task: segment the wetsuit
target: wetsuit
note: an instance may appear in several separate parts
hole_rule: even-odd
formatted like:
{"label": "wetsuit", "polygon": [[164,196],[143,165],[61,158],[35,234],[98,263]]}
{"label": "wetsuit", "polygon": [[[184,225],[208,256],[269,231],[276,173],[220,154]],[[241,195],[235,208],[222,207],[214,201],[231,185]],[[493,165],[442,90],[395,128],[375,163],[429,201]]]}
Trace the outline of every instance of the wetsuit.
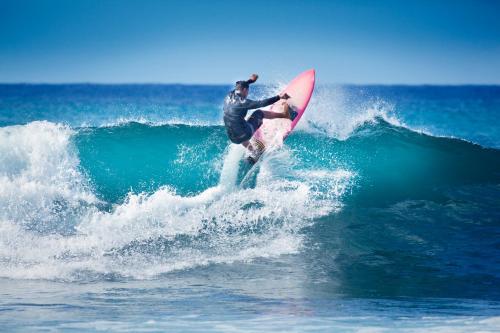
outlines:
{"label": "wetsuit", "polygon": [[267,106],[272,104],[280,100],[280,96],[276,96],[262,100],[256,101],[242,98],[233,90],[226,96],[224,103],[224,122],[228,136],[233,143],[239,144],[249,140],[257,129],[261,126],[264,116],[263,112],[259,110],[254,111],[250,118],[246,122],[245,118],[249,110]]}

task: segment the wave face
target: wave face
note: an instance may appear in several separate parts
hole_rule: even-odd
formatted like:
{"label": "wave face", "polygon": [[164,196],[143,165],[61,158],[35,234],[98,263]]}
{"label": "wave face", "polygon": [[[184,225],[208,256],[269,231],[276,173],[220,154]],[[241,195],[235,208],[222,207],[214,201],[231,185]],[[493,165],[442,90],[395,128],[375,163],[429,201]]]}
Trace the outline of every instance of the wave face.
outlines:
{"label": "wave face", "polygon": [[[492,133],[482,146],[459,138],[460,126],[435,135],[407,123],[416,115],[401,117],[389,103],[371,98],[352,103],[341,88],[320,88],[300,128],[289,137],[285,146],[269,155],[263,162],[254,188],[240,189],[235,185],[242,148],[229,145],[224,129],[217,121],[220,112],[211,96],[218,94],[222,87],[143,87],[137,91],[132,87],[106,87],[106,91],[87,97],[94,86],[70,86],[68,95],[52,92],[53,87],[28,87],[48,91],[45,103],[59,121],[34,121],[16,124],[16,115],[2,112],[3,125],[0,129],[0,277],[19,279],[45,279],[69,281],[91,281],[105,279],[152,279],[162,275],[217,264],[268,261],[270,266],[285,263],[317,291],[343,295],[381,297],[406,296],[499,298],[500,221],[500,153],[497,138]],[[126,121],[107,110],[100,119],[92,110],[106,104],[113,105],[120,98],[146,103]],[[165,106],[185,110],[169,117],[148,109],[151,105],[176,96],[176,88],[184,95],[198,96],[199,103],[189,107],[181,103]],[[77,127],[69,117],[73,110],[64,103],[69,97],[82,98],[77,124],[88,109],[90,122]],[[480,95],[491,104],[497,103],[497,94],[488,101],[487,94],[498,88],[485,87],[483,91],[466,93]],[[452,105],[427,92],[431,96],[421,102]],[[396,87],[394,95],[410,88]],[[489,108],[479,119],[491,117]],[[52,93],[64,100],[57,104]],[[13,101],[2,100],[2,108]],[[441,92],[448,100],[450,91]],[[45,110],[30,113],[44,115]]]}

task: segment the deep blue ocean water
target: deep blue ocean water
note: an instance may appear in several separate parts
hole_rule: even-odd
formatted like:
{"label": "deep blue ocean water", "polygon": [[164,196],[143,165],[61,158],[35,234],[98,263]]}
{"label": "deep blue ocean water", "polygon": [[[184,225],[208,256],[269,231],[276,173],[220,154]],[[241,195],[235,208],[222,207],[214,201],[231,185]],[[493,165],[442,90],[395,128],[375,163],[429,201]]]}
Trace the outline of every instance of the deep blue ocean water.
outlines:
{"label": "deep blue ocean water", "polygon": [[[500,86],[318,86],[306,114],[283,147],[266,156],[250,189],[236,186],[242,149],[229,143],[222,125],[222,101],[230,86],[138,85],[0,85],[0,325],[2,331],[75,331],[291,332],[500,331]],[[258,88],[251,93],[257,98],[275,94],[279,85]]]}

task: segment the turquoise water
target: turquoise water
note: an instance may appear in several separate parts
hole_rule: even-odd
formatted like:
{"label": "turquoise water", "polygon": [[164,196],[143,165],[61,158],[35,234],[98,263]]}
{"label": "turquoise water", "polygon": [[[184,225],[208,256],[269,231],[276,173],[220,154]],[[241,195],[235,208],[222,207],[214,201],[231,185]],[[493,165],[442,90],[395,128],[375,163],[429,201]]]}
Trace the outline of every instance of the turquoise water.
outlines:
{"label": "turquoise water", "polygon": [[[228,86],[127,85],[0,85],[0,323],[5,331],[48,330],[89,331],[315,331],[496,331],[500,329],[500,242],[500,128],[496,121],[500,111],[500,88],[496,86],[319,86],[301,123],[282,148],[268,155],[261,165],[253,187],[243,189],[236,186],[241,148],[230,145],[221,122],[221,103]],[[256,98],[272,94],[276,87],[257,87]]]}

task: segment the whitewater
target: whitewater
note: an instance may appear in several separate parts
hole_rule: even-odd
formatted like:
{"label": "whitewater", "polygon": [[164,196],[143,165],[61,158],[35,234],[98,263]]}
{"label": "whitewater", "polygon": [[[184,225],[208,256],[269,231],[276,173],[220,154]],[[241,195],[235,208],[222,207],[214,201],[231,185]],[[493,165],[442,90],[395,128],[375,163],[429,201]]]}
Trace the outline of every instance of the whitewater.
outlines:
{"label": "whitewater", "polygon": [[[496,121],[500,108],[500,88],[496,86],[319,86],[303,119],[282,148],[265,157],[253,187],[241,188],[236,185],[243,148],[230,144],[221,123],[223,98],[230,86],[145,85],[0,85],[0,276],[2,297],[0,323],[8,330],[53,328],[73,330],[159,331],[166,330],[199,331],[281,331],[292,323],[297,331],[356,331],[360,328],[379,331],[471,331],[497,331],[500,326],[500,245],[500,129]],[[258,87],[253,97],[265,97],[279,91],[280,84]]]}

